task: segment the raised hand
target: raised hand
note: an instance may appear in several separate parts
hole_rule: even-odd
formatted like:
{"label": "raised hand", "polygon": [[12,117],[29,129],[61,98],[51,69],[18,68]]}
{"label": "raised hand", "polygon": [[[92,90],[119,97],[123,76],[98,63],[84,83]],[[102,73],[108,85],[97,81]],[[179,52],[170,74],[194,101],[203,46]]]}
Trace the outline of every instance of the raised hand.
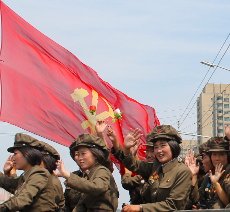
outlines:
{"label": "raised hand", "polygon": [[140,145],[140,139],[135,146],[130,148],[130,151],[133,156],[136,156],[138,149]]}
{"label": "raised hand", "polygon": [[195,156],[194,158],[194,154],[190,149],[189,151],[186,155],[185,159],[185,163],[191,171],[193,176],[198,174],[199,170],[199,165],[197,165],[196,160]]}
{"label": "raised hand", "polygon": [[139,139],[141,138],[142,134],[140,129],[137,128],[127,134],[125,138],[124,139],[124,151],[129,152],[130,152],[130,148],[133,147],[139,143]]}
{"label": "raised hand", "polygon": [[95,127],[96,132],[99,137],[103,137],[103,133],[105,130],[107,126],[108,125],[104,122],[106,121],[97,121]]}
{"label": "raised hand", "polygon": [[106,133],[108,137],[111,141],[113,143],[113,147],[116,149],[120,148],[119,147],[119,143],[117,139],[116,135],[113,129],[109,124],[107,127],[107,132]]}
{"label": "raised hand", "polygon": [[62,160],[59,160],[55,163],[57,164],[57,168],[58,172],[57,171],[53,172],[58,176],[60,176],[66,178],[66,179],[70,177],[70,172],[65,169],[64,164]]}
{"label": "raised hand", "polygon": [[8,175],[9,176],[14,175],[12,174],[16,174],[16,169],[14,165],[13,156],[14,155],[10,155],[7,159],[5,163],[3,168],[4,174]]}
{"label": "raised hand", "polygon": [[115,140],[116,140],[116,135],[112,127],[109,125],[107,128],[107,133],[106,131],[107,135],[112,142]]}
{"label": "raised hand", "polygon": [[223,169],[223,165],[221,164],[217,164],[215,167],[215,174],[213,175],[210,169],[209,174],[209,176],[212,183],[215,184],[217,183],[224,172],[226,170],[221,170]]}

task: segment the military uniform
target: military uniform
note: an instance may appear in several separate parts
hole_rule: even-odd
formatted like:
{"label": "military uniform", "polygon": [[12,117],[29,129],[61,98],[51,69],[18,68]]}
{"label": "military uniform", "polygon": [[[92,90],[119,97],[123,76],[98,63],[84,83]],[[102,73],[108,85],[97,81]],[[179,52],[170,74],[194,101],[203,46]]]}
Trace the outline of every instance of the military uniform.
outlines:
{"label": "military uniform", "polygon": [[[204,187],[204,182],[208,183],[207,182],[206,176],[204,171],[203,168],[202,164],[200,164],[199,167],[199,171],[197,175],[197,180],[195,184],[196,185],[192,185],[188,201],[186,207],[187,210],[192,210],[193,206],[197,206],[199,209],[200,205],[200,199],[202,203],[204,201],[200,198],[207,200],[207,195],[204,195],[205,188]],[[196,161],[197,163],[197,160],[202,160],[203,155],[206,154],[207,156],[208,147],[208,143],[206,142],[199,146],[199,153],[197,156]],[[199,195],[199,193],[204,193],[201,195]]]}
{"label": "military uniform", "polygon": [[[79,190],[73,189],[70,187],[66,185],[66,181],[65,183],[66,187],[64,194],[65,198],[65,208],[66,212],[72,212],[72,211],[78,203],[81,196],[81,192],[77,191]],[[75,171],[72,173],[80,177],[83,177],[83,173],[79,170],[77,171]]]}
{"label": "military uniform", "polygon": [[139,175],[131,176],[131,173],[125,173],[122,177],[121,183],[123,188],[129,191],[130,199],[130,204],[139,204],[143,203],[142,194],[141,196],[143,186],[145,182],[145,180]]}
{"label": "military uniform", "polygon": [[[59,212],[61,211],[65,211],[65,199],[63,191],[63,188],[59,179],[59,178],[52,173],[51,174],[49,178],[49,186],[54,189],[53,198],[56,204],[57,209]],[[34,145],[34,147],[40,149],[43,155],[48,155],[56,160],[60,160],[60,156],[56,149],[50,145],[42,141],[38,141],[37,145]]]}
{"label": "military uniform", "polygon": [[103,166],[97,164],[89,170],[88,174],[85,173],[83,178],[78,176],[71,173],[69,178],[67,179],[66,184],[68,186],[81,192],[81,196],[76,207],[76,211],[80,212],[85,211],[116,211],[118,204],[118,191],[113,177],[111,173],[108,169]]}
{"label": "military uniform", "polygon": [[[55,211],[55,204],[50,201],[53,195],[53,189],[48,189],[48,179],[50,175],[47,170],[38,166],[34,166],[29,170],[27,171],[17,179],[12,179],[8,177],[4,176],[0,176],[0,186],[7,190],[10,188],[12,189],[12,185],[9,183],[17,181],[17,187],[15,187],[15,191],[14,196],[5,202],[0,206],[0,211],[4,209],[7,211]],[[10,187],[7,187],[8,184]]]}
{"label": "military uniform", "polygon": [[[115,151],[113,148],[113,152],[118,159],[121,160],[128,169],[140,175],[144,178],[148,178],[148,186],[143,190],[142,195],[146,204],[141,204],[143,211],[171,211],[184,209],[188,198],[191,186],[191,172],[186,165],[179,161],[175,158],[167,163],[162,165],[157,162],[149,163],[142,161],[137,160],[131,155],[126,156],[121,150]],[[147,137],[147,141],[151,141],[153,142],[159,139],[174,140],[180,143],[181,139],[176,130],[168,125],[164,125],[154,128],[153,130]]]}
{"label": "military uniform", "polygon": [[[145,202],[142,196],[143,191],[147,189],[145,188],[148,187],[147,179],[145,179],[141,176],[140,175],[136,175],[132,176],[132,173],[125,173],[121,178],[121,183],[123,188],[129,191],[130,200],[130,204],[136,205],[138,204],[145,203]],[[150,147],[153,148],[153,143],[151,142],[146,142],[148,143],[144,144],[146,147]],[[153,160],[151,157],[151,161]]]}
{"label": "military uniform", "polygon": [[[27,212],[57,211],[60,207],[57,205],[59,193],[64,192],[59,189],[56,189],[54,185],[60,183],[55,176],[50,175],[50,173],[46,169],[37,165],[26,171],[19,177],[15,178],[9,177],[2,175],[0,177],[0,186],[7,190],[14,191],[14,196],[5,202],[0,205],[0,211],[23,211]],[[23,147],[27,146],[35,148],[39,145],[39,141],[29,136],[22,134],[16,134],[15,139],[14,146],[7,149],[10,152],[14,152],[15,149],[21,150],[19,149]]]}
{"label": "military uniform", "polygon": [[[213,186],[208,174],[207,174],[204,179],[200,188],[199,187],[200,201],[200,208],[209,209],[216,209],[225,208],[225,206],[221,201],[218,196],[214,186]],[[229,155],[229,141],[228,141],[221,137],[214,137],[208,140],[208,152],[227,152]],[[227,195],[230,196],[230,179],[229,181],[230,175],[230,164],[224,167],[225,171],[219,180],[219,183]]]}
{"label": "military uniform", "polygon": [[[116,211],[118,206],[118,191],[117,186],[113,177],[110,170],[98,163],[96,163],[88,170],[84,172],[82,177],[75,174],[71,173],[69,178],[66,179],[66,186],[81,192],[81,195],[74,211],[80,212],[101,211]],[[78,147],[83,146],[89,148],[97,148],[103,152],[106,160],[108,158],[109,152],[104,142],[101,138],[92,135],[86,134],[82,134],[84,135],[80,135],[70,147],[70,153],[72,158],[74,159],[74,154]]]}

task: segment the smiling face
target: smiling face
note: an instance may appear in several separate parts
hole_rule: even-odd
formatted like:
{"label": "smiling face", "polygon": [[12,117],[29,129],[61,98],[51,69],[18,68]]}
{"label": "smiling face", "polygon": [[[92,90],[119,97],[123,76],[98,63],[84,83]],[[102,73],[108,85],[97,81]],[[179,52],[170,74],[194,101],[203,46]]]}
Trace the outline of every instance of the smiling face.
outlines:
{"label": "smiling face", "polygon": [[94,155],[92,153],[89,148],[85,147],[79,147],[75,152],[75,154],[74,159],[82,171],[85,171],[89,169],[96,163],[96,159]]}
{"label": "smiling face", "polygon": [[173,159],[172,152],[169,145],[167,141],[163,140],[159,140],[154,143],[154,153],[158,161],[163,164],[168,162]]}
{"label": "smiling face", "polygon": [[211,152],[211,160],[214,166],[214,167],[219,164],[223,164],[221,165],[226,166],[228,163],[228,159],[227,152],[221,151],[219,152]]}
{"label": "smiling face", "polygon": [[17,150],[14,150],[13,160],[14,162],[15,168],[19,170],[23,170],[25,171],[31,168],[31,166],[27,161],[26,159],[20,151],[16,149]]}

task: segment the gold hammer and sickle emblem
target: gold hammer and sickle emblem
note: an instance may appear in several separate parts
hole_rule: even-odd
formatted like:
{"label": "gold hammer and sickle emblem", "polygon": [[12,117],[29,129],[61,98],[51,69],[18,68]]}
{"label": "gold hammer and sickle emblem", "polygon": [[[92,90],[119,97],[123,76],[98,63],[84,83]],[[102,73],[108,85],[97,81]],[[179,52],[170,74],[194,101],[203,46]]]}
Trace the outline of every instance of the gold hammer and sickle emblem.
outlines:
{"label": "gold hammer and sickle emblem", "polygon": [[[90,113],[88,105],[86,103],[85,99],[89,94],[87,90],[82,88],[78,88],[74,90],[74,91],[71,95],[72,98],[74,102],[79,102],[85,113],[87,117],[87,120],[83,121],[81,124],[82,128],[85,129],[90,128],[92,134],[93,133],[95,132],[95,125],[98,119],[99,120],[104,120],[110,117],[113,118],[114,118],[114,113],[112,108],[109,104],[106,99],[102,98],[108,107],[108,111],[105,111],[99,114],[95,114],[93,115]],[[92,105],[96,106],[97,109],[98,103],[98,93],[94,90],[92,90]]]}

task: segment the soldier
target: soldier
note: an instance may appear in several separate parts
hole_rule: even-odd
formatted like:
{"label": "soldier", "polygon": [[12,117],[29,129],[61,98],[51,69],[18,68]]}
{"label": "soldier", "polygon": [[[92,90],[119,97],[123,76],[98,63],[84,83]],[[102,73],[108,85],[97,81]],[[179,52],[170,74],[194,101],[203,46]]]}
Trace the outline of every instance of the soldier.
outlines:
{"label": "soldier", "polygon": [[56,204],[53,198],[54,194],[54,190],[50,184],[49,186],[49,181],[50,173],[45,169],[40,166],[42,159],[42,155],[41,151],[33,147],[38,146],[38,141],[26,135],[22,134],[16,134],[15,139],[14,146],[7,149],[9,152],[14,153],[13,158],[16,170],[23,170],[24,172],[20,177],[16,178],[10,178],[6,176],[0,175],[0,186],[6,189],[11,189],[15,190],[14,196],[0,205],[0,211],[18,211],[33,212],[52,211],[56,211]]}
{"label": "soldier", "polygon": [[208,208],[216,209],[223,208],[224,208],[228,205],[230,201],[229,196],[230,198],[230,187],[229,183],[230,167],[230,157],[229,142],[222,137],[214,137],[208,140],[209,144],[208,142],[209,148],[208,153],[209,153],[212,163],[215,168],[214,172],[211,170],[209,171],[210,185],[209,191],[210,195],[210,203]]}
{"label": "soldier", "polygon": [[208,143],[206,142],[199,146],[199,153],[198,157],[202,157],[201,158],[202,165],[197,163],[197,159],[191,151],[187,154],[185,159],[185,163],[190,169],[192,173],[192,185],[188,202],[186,208],[186,209],[190,209],[205,208],[205,204],[208,198],[209,193],[206,192],[206,187],[209,186],[209,170],[213,169],[213,165],[212,165],[210,157],[208,153]]}
{"label": "soldier", "polygon": [[171,125],[162,125],[154,128],[151,133],[147,137],[147,142],[151,142],[153,143],[156,162],[150,163],[143,161],[136,160],[135,158],[130,155],[130,148],[137,143],[141,136],[140,130],[136,129],[125,137],[124,146],[124,150],[122,151],[118,149],[113,151],[116,156],[121,160],[128,169],[135,172],[148,180],[149,185],[147,190],[143,193],[143,197],[147,203],[138,205],[127,205],[123,207],[123,211],[171,211],[184,209],[189,193],[191,186],[191,172],[186,165],[178,161],[177,157],[180,155],[180,148],[181,138],[177,131]]}
{"label": "soldier", "polygon": [[66,180],[66,185],[71,188],[77,190],[81,192],[81,196],[74,211],[116,211],[118,204],[118,192],[117,187],[108,165],[108,160],[109,152],[106,146],[104,141],[99,137],[87,134],[82,134],[75,140],[70,153],[80,168],[83,173],[83,177],[80,177],[66,170],[62,161],[58,161],[58,169],[60,173]]}
{"label": "soldier", "polygon": [[[128,171],[130,170],[125,169],[126,171],[124,175],[122,177],[122,181],[121,181],[123,188],[129,191],[130,199],[130,204],[138,204],[145,203],[144,199],[142,198],[142,194],[144,191],[148,186],[147,179],[145,179],[141,176],[140,175],[136,175],[132,176],[132,172]],[[150,163],[154,161],[155,159],[153,144],[152,142],[149,142],[145,144],[146,146],[146,162]]]}
{"label": "soldier", "polygon": [[65,199],[62,186],[60,181],[56,175],[54,173],[57,167],[57,161],[60,160],[60,156],[56,149],[47,143],[46,143],[42,141],[38,141],[36,148],[40,150],[43,156],[42,159],[42,166],[48,170],[50,174],[48,186],[49,186],[51,187],[49,188],[54,190],[53,195],[52,197],[56,204],[56,211],[61,212],[61,211],[65,211]]}
{"label": "soldier", "polygon": [[[65,182],[66,188],[64,193],[65,199],[65,206],[66,212],[72,212],[74,208],[75,208],[78,203],[81,196],[81,192],[68,186],[67,185],[66,180]],[[71,157],[75,162],[75,149],[76,145],[74,141],[69,147]],[[83,172],[80,170],[78,170],[71,173],[74,174],[80,177],[83,177]]]}

